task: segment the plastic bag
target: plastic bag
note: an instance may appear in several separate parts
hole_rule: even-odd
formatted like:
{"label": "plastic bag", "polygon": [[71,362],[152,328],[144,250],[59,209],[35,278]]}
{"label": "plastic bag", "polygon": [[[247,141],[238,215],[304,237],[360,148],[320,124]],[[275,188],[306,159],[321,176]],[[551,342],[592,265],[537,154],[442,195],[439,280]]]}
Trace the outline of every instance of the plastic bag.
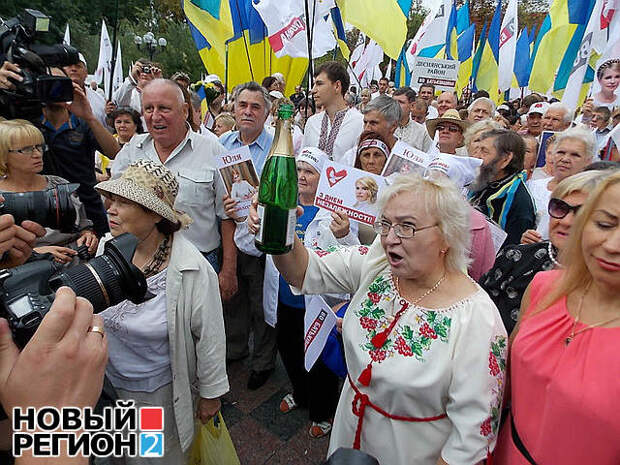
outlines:
{"label": "plastic bag", "polygon": [[204,425],[197,419],[195,428],[196,434],[193,442],[188,465],[240,465],[240,462],[228,431],[220,412]]}

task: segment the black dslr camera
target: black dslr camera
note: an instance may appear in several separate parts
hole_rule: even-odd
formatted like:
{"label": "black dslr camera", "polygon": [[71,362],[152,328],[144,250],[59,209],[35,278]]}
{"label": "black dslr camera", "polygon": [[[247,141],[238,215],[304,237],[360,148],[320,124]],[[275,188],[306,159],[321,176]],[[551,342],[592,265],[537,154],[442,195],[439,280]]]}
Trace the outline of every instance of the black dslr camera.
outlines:
{"label": "black dslr camera", "polygon": [[20,66],[23,78],[23,82],[14,82],[16,90],[0,90],[0,105],[2,116],[8,119],[20,118],[32,120],[41,115],[41,102],[64,102],[73,100],[73,86],[70,78],[50,75],[48,68],[56,66],[60,67],[78,63],[79,59],[78,52],[75,48],[62,44],[47,45],[34,43],[38,34],[49,32],[50,19],[38,10],[26,9],[20,16],[5,21],[0,19],[0,56],[4,56],[5,60]]}
{"label": "black dslr camera", "polygon": [[0,195],[4,198],[4,202],[0,203],[0,214],[11,214],[18,225],[25,220],[31,220],[43,226],[58,230],[63,233],[73,233],[78,231],[78,213],[77,208],[71,197],[80,184],[61,184],[47,190],[22,193],[5,192]]}
{"label": "black dslr camera", "polygon": [[126,299],[139,305],[153,296],[147,290],[146,280],[143,274],[131,261],[138,242],[137,238],[127,232],[106,243],[104,253],[88,262],[63,271],[63,266],[50,260],[36,260],[15,268],[0,270],[0,314],[8,320],[16,344],[23,348],[35,332],[43,318],[50,308],[55,296],[55,291],[62,286],[68,286],[74,290],[76,294],[90,301],[96,314]]}

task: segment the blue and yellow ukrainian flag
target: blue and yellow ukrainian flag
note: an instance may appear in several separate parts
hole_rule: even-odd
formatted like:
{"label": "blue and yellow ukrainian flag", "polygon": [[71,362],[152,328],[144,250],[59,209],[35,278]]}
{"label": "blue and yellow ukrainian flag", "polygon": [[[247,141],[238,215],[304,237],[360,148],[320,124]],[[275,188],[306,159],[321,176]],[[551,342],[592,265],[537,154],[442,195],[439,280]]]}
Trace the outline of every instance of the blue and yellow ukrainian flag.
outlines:
{"label": "blue and yellow ukrainian flag", "polygon": [[395,70],[395,78],[394,80],[396,89],[397,88],[410,85],[411,76],[411,72],[408,66],[406,55],[406,47],[402,46],[401,53],[396,63]]}
{"label": "blue and yellow ukrainian flag", "polygon": [[346,34],[343,23],[341,14],[339,8],[336,6],[330,10],[332,20],[335,34],[339,48],[341,51],[344,58],[348,61],[350,57],[350,51],[347,42]]}
{"label": "blue and yellow ukrainian flag", "polygon": [[457,28],[457,13],[456,4],[454,0],[453,0],[449,18],[446,31],[446,37],[445,58],[451,60],[457,60],[458,58]]}
{"label": "blue and yellow ukrainian flag", "polygon": [[502,95],[498,90],[498,70],[499,48],[499,36],[501,24],[501,0],[499,0],[491,23],[486,41],[483,42],[483,48],[479,66],[476,78],[476,87],[480,90],[486,90],[489,94],[491,99],[498,103],[502,102]]}
{"label": "blue and yellow ukrainian flag", "polygon": [[[397,60],[407,36],[407,20],[411,8],[412,0],[382,0],[378,2],[374,0],[336,0],[344,21],[356,27],[379,44],[387,56]],[[380,11],[377,9],[380,2]]]}
{"label": "blue and yellow ukrainian flag", "polygon": [[469,0],[467,0],[457,11],[457,33],[459,36],[469,28],[471,24],[470,17]]}
{"label": "blue and yellow ukrainian flag", "polygon": [[[576,52],[574,47],[579,47],[586,26],[593,7],[594,0],[554,0],[549,12],[540,28],[534,49],[529,87],[531,90],[545,93],[552,87],[561,89],[562,81],[568,80],[568,76],[563,77],[567,67],[569,75]],[[559,80],[556,86],[555,83],[557,74]],[[573,60],[569,59],[573,54]],[[576,36],[580,36],[578,41]]]}
{"label": "blue and yellow ukrainian flag", "polygon": [[460,97],[464,88],[469,84],[473,69],[474,48],[475,24],[471,24],[458,38],[458,58],[460,62],[456,86],[456,90],[459,96]]}
{"label": "blue and yellow ukrainian flag", "polygon": [[530,45],[528,29],[526,26],[521,32],[517,41],[516,47],[515,58],[513,69],[519,87],[527,87],[529,80]]}
{"label": "blue and yellow ukrainian flag", "polygon": [[473,91],[477,90],[476,81],[477,76],[482,56],[482,53],[486,42],[487,36],[487,32],[488,24],[485,22],[482,29],[481,34],[478,40],[475,54],[474,55],[472,63],[472,72],[471,77],[473,84]]}
{"label": "blue and yellow ukrainian flag", "polygon": [[[269,45],[266,26],[252,5],[252,0],[183,0],[183,8],[189,23],[191,32],[200,56],[209,73],[218,75],[224,81],[228,82],[228,92],[236,85],[252,80],[259,82],[265,77],[277,72],[283,73],[286,80],[286,95],[292,94],[296,85],[300,84],[306,71],[308,62],[307,58],[276,57]],[[226,61],[226,49],[228,49],[228,58]],[[216,24],[219,20],[223,24]]]}

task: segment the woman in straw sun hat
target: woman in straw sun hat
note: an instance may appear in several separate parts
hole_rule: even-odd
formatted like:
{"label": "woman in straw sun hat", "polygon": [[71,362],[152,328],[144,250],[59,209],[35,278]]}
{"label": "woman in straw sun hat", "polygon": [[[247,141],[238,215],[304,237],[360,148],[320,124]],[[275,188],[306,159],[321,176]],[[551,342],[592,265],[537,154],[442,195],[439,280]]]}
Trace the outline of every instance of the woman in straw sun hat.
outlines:
{"label": "woman in straw sun hat", "polygon": [[[225,364],[225,335],[217,275],[197,249],[177,231],[191,222],[189,216],[173,208],[178,189],[178,181],[166,167],[148,160],[138,160],[127,168],[120,178],[99,183],[94,187],[110,201],[108,212],[111,236],[132,232],[139,240],[132,262],[145,273],[149,290],[155,297],[139,305],[127,300],[102,312],[109,341],[109,360],[106,372],[120,399],[133,399],[137,407],[157,405],[164,407],[165,463],[183,463],[194,436],[194,411],[203,424],[220,409],[219,397],[229,390]],[[125,464],[143,464],[148,459],[126,457]]]}

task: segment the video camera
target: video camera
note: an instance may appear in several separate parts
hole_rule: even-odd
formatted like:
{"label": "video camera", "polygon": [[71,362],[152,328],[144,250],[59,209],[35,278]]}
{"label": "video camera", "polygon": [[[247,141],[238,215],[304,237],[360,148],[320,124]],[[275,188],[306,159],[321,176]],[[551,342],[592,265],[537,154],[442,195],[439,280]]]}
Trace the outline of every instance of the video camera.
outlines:
{"label": "video camera", "polygon": [[15,90],[0,89],[0,101],[2,116],[8,119],[21,118],[31,120],[38,118],[41,113],[41,102],[64,102],[73,100],[73,87],[71,79],[67,77],[52,76],[49,72],[49,67],[61,67],[79,63],[78,51],[74,48],[64,44],[47,45],[34,43],[38,34],[49,32],[50,18],[37,10],[25,9],[23,13],[17,17],[5,21],[0,19],[0,56],[4,56],[5,60],[20,66],[23,78],[23,82],[12,81],[16,88]]}
{"label": "video camera", "polygon": [[63,233],[73,233],[79,231],[77,206],[72,200],[73,194],[80,184],[61,184],[47,190],[21,193],[4,192],[0,195],[4,198],[4,202],[0,203],[0,214],[11,214],[14,218],[15,224],[20,224],[25,220],[31,220],[43,226],[58,230]]}
{"label": "video camera", "polygon": [[63,270],[63,266],[53,261],[43,259],[30,262],[15,268],[0,270],[0,314],[8,320],[16,344],[23,348],[35,332],[54,300],[56,290],[62,286],[68,286],[74,290],[77,296],[81,296],[90,301],[96,314],[126,299],[139,304],[154,296],[148,292],[145,276],[131,261],[139,240],[131,234],[125,233],[107,242],[103,254],[86,263]]}

